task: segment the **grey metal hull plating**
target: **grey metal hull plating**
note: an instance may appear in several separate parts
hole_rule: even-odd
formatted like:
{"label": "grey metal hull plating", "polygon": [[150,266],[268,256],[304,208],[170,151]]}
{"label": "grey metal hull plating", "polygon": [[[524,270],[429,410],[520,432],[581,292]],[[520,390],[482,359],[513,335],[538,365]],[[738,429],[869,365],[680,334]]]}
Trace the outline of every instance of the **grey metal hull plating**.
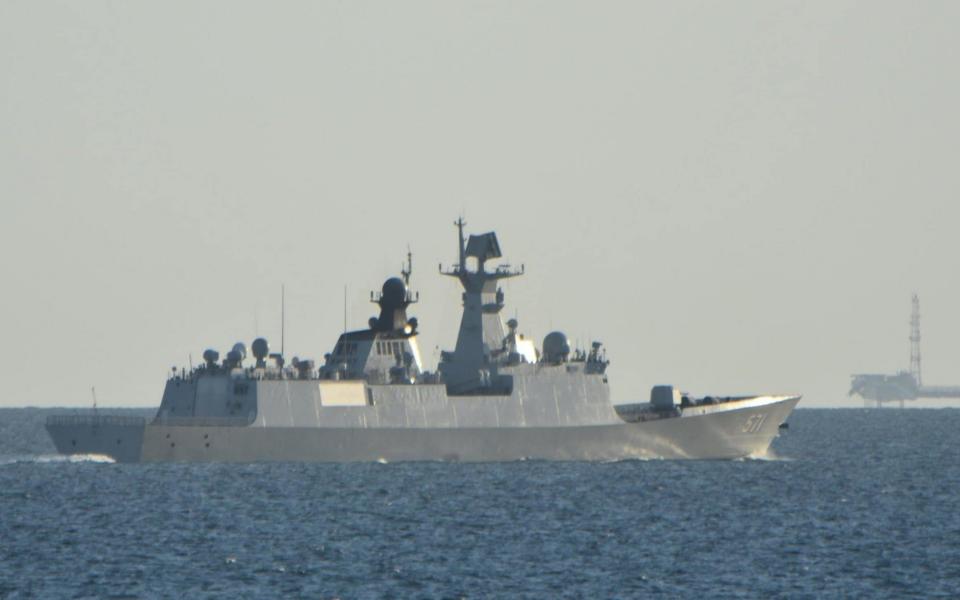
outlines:
{"label": "grey metal hull plating", "polygon": [[685,410],[682,416],[631,423],[626,422],[568,426],[525,427],[367,428],[176,425],[128,421],[95,425],[89,422],[47,424],[48,429],[60,453],[107,455],[120,462],[181,461],[322,461],[326,462],[447,460],[452,461],[504,461],[528,459],[555,460],[611,460],[637,458],[694,459],[728,459],[765,454],[778,430],[800,398],[794,397],[762,397]]}

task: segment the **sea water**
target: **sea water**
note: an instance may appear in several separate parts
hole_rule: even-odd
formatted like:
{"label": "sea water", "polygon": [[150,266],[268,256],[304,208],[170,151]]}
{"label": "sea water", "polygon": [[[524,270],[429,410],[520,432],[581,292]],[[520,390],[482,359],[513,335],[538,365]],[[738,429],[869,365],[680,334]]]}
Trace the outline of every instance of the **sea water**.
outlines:
{"label": "sea water", "polygon": [[57,458],[41,424],[47,410],[0,409],[0,598],[507,598],[754,598],[785,597],[952,598],[960,595],[960,409],[797,410],[768,458],[736,461],[627,461],[604,463],[569,462],[340,464],[112,464],[99,457]]}

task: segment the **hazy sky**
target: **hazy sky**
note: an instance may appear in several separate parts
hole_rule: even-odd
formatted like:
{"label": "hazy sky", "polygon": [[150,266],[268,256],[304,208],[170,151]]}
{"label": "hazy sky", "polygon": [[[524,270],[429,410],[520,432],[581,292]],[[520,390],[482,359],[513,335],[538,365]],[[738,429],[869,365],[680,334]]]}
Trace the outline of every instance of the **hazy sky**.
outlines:
{"label": "hazy sky", "polygon": [[397,271],[410,244],[425,360],[433,367],[440,348],[452,349],[459,320],[460,289],[436,270],[456,258],[454,219],[463,213],[472,232],[497,231],[505,256],[528,274],[505,285],[509,313],[536,340],[559,328],[575,340],[607,343],[614,400],[647,399],[651,385],[670,382],[694,393],[803,392],[807,407],[845,404],[850,374],[907,368],[910,293],[922,297],[925,381],[960,384],[960,232],[960,2],[530,2],[53,2],[1,0],[0,9],[0,234],[3,406],[88,405],[93,384],[103,405],[156,406],[168,368],[261,334],[279,348],[281,282],[287,289],[287,354],[320,359],[342,330],[345,285],[350,328],[362,328],[374,312],[368,293]]}

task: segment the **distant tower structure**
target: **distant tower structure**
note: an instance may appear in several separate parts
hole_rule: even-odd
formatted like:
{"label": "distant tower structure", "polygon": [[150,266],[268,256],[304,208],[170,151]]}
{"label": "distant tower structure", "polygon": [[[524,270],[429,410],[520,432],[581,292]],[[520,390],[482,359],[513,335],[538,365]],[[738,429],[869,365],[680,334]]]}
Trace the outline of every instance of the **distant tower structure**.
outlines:
{"label": "distant tower structure", "polygon": [[919,299],[917,294],[912,294],[912,310],[910,322],[910,336],[911,350],[909,371],[901,370],[894,375],[876,374],[854,374],[849,395],[859,395],[866,401],[874,401],[878,407],[883,403],[897,401],[902,408],[905,400],[928,399],[960,399],[960,385],[946,386],[924,386],[922,380],[920,343],[921,339]]}
{"label": "distant tower structure", "polygon": [[911,350],[910,365],[910,372],[916,381],[918,386],[922,386],[921,362],[920,339],[921,341],[920,328],[920,320],[919,299],[917,294],[913,294],[912,299],[912,310],[910,324],[911,328],[910,333]]}

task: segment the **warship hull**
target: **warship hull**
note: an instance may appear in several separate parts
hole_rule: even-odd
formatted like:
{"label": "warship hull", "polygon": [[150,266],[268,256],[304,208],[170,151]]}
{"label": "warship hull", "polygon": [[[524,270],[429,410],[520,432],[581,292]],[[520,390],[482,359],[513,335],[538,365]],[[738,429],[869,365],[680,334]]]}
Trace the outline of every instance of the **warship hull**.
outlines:
{"label": "warship hull", "polygon": [[202,425],[172,425],[126,417],[62,416],[48,422],[47,428],[61,454],[105,455],[119,462],[245,462],[290,461],[340,462],[569,460],[674,459],[729,459],[764,456],[783,423],[799,400],[798,396],[752,398],[687,409],[677,415],[641,421],[568,426],[520,427],[413,427],[382,428],[269,426],[255,422],[246,426]]}
{"label": "warship hull", "polygon": [[246,346],[238,341],[221,362],[218,350],[203,351],[204,365],[171,371],[155,419],[99,415],[50,417],[46,425],[60,453],[105,455],[121,462],[188,461],[254,462],[259,461],[462,461],[672,459],[730,459],[764,454],[800,397],[790,396],[693,397],[670,385],[654,385],[649,401],[618,407],[611,402],[606,352],[597,340],[587,349],[573,349],[563,331],[548,332],[539,348],[519,330],[518,320],[500,318],[506,302],[500,282],[524,274],[504,263],[488,269],[485,263],[503,257],[494,231],[465,238],[462,218],[455,223],[458,230],[458,263],[443,273],[460,281],[463,309],[455,350],[441,352],[436,371],[425,371],[418,344],[419,320],[406,312],[420,297],[407,289],[413,265],[410,252],[401,278],[391,277],[369,299],[381,309],[362,329],[343,332],[320,366],[294,356],[289,366],[282,352],[271,354],[266,338],[256,338],[251,345],[254,364],[245,364]]}

